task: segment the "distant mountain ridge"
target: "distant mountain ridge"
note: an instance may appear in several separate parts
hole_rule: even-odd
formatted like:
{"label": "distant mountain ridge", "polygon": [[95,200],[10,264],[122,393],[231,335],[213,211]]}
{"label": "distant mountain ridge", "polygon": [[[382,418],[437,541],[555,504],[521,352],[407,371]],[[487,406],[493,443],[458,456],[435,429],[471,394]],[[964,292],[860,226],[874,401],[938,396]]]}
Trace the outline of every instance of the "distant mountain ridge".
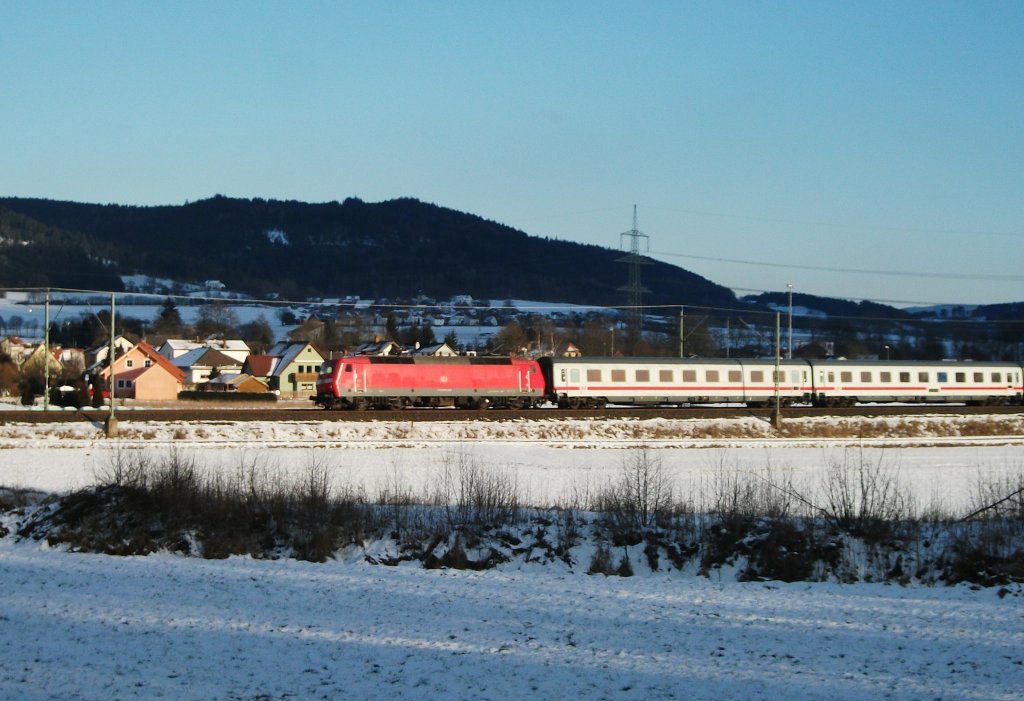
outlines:
{"label": "distant mountain ridge", "polygon": [[[188,204],[150,207],[87,204],[40,199],[0,198],[0,206],[48,226],[80,234],[83,247],[103,248],[121,274],[140,273],[176,279],[219,279],[230,288],[261,296],[274,293],[291,298],[353,294],[376,298],[410,297],[420,293],[443,298],[466,292],[478,297],[543,299],[611,306],[624,304],[627,296],[619,289],[628,282],[628,267],[617,261],[622,251],[533,236],[477,216],[406,198],[373,204],[356,199],[319,204],[217,196]],[[733,291],[670,264],[655,261],[643,266],[644,304],[688,304],[729,307],[737,302]],[[50,284],[62,285],[59,275]]]}
{"label": "distant mountain ridge", "polygon": [[[353,295],[377,299],[425,295],[442,299],[465,293],[482,298],[533,299],[614,307],[627,304],[628,266],[620,261],[623,251],[534,236],[485,218],[409,198],[370,204],[356,198],[324,203],[215,197],[181,205],[147,206],[105,205],[32,198],[0,198],[0,285],[123,290],[119,275],[142,274],[180,280],[219,280],[231,289],[260,297],[275,295],[291,299]],[[789,304],[785,293],[765,293],[738,300],[732,290],[671,264],[652,260],[641,268],[645,305],[778,308]],[[794,304],[834,316],[899,320],[914,318],[1020,319],[1024,314],[1024,302],[935,310],[901,310],[887,305],[796,294]]]}

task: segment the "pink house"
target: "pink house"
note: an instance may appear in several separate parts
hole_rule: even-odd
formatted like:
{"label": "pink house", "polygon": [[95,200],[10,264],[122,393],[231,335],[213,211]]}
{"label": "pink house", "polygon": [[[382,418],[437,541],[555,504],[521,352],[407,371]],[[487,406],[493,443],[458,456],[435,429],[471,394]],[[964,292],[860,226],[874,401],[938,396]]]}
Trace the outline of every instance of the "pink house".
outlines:
{"label": "pink house", "polygon": [[[184,373],[147,343],[141,342],[115,360],[115,383],[114,394],[115,398],[131,398],[141,400],[174,400],[182,389],[185,378]],[[109,377],[109,367],[100,372],[105,379]]]}

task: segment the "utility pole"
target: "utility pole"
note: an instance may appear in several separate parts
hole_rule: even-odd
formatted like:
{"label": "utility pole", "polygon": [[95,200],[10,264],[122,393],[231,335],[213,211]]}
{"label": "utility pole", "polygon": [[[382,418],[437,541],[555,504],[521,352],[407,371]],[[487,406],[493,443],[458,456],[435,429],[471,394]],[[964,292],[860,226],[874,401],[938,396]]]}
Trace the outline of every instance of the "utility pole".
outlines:
{"label": "utility pole", "polygon": [[787,359],[792,359],[793,339],[793,328],[792,324],[793,320],[793,284],[789,283],[787,284],[788,292],[788,334]]}
{"label": "utility pole", "polygon": [[43,408],[45,412],[49,410],[49,395],[50,377],[49,368],[50,364],[49,359],[50,348],[49,337],[49,289],[48,287],[45,294],[44,307],[44,351],[43,353],[44,377]]}
{"label": "utility pole", "polygon": [[774,380],[774,407],[771,418],[772,426],[777,430],[781,430],[782,426],[782,415],[781,410],[780,387],[781,355],[780,324],[780,314],[776,311],[775,326],[775,359]]}
{"label": "utility pole", "polygon": [[109,438],[115,438],[118,434],[117,420],[115,414],[115,310],[115,293],[111,293],[110,324],[109,361],[109,393],[110,409],[109,416],[106,422],[106,436]]}
{"label": "utility pole", "polygon": [[684,350],[684,313],[685,307],[681,306],[679,316],[679,356],[681,359],[685,357]]}

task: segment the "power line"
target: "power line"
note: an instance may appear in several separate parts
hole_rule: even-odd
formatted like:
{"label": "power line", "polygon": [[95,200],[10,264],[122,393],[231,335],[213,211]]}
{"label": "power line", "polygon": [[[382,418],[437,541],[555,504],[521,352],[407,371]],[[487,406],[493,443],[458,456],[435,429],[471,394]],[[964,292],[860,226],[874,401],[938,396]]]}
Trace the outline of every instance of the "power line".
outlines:
{"label": "power line", "polygon": [[[350,306],[357,306],[364,309],[437,309],[442,304],[402,304],[367,302],[349,302],[305,300],[270,300],[254,298],[233,298],[137,292],[118,292],[64,288],[0,288],[0,292],[52,293],[56,292],[107,297],[117,295],[126,298],[180,299],[197,302],[207,302],[248,306],[336,308]],[[1003,325],[1024,323],[1024,319],[987,319],[953,318],[938,319],[918,317],[903,318],[830,314],[823,317],[816,314],[802,314],[795,310],[794,318],[823,322],[836,321],[866,321],[896,324],[937,324]],[[637,309],[630,305],[585,305],[565,303],[516,304],[515,310],[529,312],[556,311],[584,313],[588,311],[633,312]],[[704,306],[686,303],[644,305],[643,310],[663,312],[673,315],[682,305],[691,310],[728,315],[775,315],[774,311],[753,309],[749,307],[730,307]],[[500,308],[492,305],[454,304],[449,306],[457,310],[495,310]],[[923,302],[908,302],[904,300],[887,300],[891,303],[934,304]],[[768,290],[733,288],[747,292],[773,292]],[[865,299],[863,301],[882,303],[886,301]],[[64,299],[62,307],[70,303]]]}
{"label": "power line", "polygon": [[1000,275],[952,273],[888,270],[875,270],[869,269],[806,265],[714,257],[659,251],[653,251],[652,255],[744,265],[749,265],[781,269],[852,274],[859,274],[940,279],[989,281],[1024,282],[1024,275]]}

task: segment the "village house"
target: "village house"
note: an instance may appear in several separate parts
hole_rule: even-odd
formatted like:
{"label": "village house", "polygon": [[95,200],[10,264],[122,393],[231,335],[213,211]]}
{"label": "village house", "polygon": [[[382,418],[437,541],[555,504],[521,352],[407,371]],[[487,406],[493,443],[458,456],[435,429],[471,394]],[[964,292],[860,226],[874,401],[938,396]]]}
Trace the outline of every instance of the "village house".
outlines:
{"label": "village house", "polygon": [[271,391],[278,391],[282,396],[303,397],[315,391],[315,382],[325,357],[309,342],[283,342],[273,345],[266,355],[258,356],[250,355],[243,366],[242,371],[265,382]]}
{"label": "village house", "polygon": [[[85,351],[85,368],[92,369],[106,363],[109,356],[110,346],[109,341],[98,345]],[[133,343],[121,334],[114,339],[115,355],[119,357],[135,346]]]}
{"label": "village house", "polygon": [[444,342],[418,348],[412,351],[411,355],[420,356],[447,357],[454,357],[458,355],[457,351],[452,348]]}
{"label": "village house", "polygon": [[197,389],[209,391],[220,392],[256,393],[260,394],[269,392],[268,386],[261,380],[246,373],[221,374],[198,385]]}
{"label": "village house", "polygon": [[158,350],[159,354],[172,361],[190,352],[200,348],[209,348],[217,350],[232,358],[240,364],[244,362],[249,355],[251,351],[247,344],[240,339],[208,338],[204,340],[191,341],[183,339],[167,339]]}
{"label": "village house", "polygon": [[0,352],[9,356],[14,364],[20,367],[25,359],[32,350],[32,346],[17,336],[5,336],[0,342]]}
{"label": "village house", "polygon": [[49,349],[49,353],[45,352],[44,344],[40,343],[31,349],[23,359],[21,365],[21,369],[24,374],[30,374],[37,373],[41,375],[46,372],[45,366],[49,365],[49,373],[51,377],[55,377],[59,375],[63,369],[63,365],[60,361],[61,349],[52,347]]}
{"label": "village house", "polygon": [[[114,374],[115,380],[114,397],[141,400],[175,400],[182,389],[185,378],[184,373],[147,343],[141,342],[114,361]],[[110,370],[109,365],[98,372],[103,381],[104,387],[109,385]]]}
{"label": "village house", "polygon": [[186,383],[192,385],[208,381],[219,374],[237,374],[241,372],[244,361],[240,361],[216,349],[207,347],[201,346],[175,358],[171,362],[184,373]]}

